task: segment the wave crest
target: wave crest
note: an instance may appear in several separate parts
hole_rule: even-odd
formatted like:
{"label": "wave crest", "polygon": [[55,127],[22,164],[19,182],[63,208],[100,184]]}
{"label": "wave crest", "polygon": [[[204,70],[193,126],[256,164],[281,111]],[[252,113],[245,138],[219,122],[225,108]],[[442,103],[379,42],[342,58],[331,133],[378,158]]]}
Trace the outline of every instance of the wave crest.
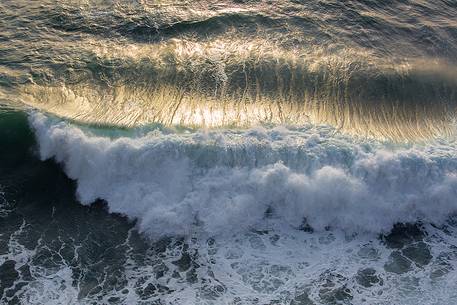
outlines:
{"label": "wave crest", "polygon": [[137,220],[140,229],[154,237],[173,235],[187,235],[197,232],[220,234],[236,230],[261,229],[271,223],[282,223],[297,228],[306,223],[316,230],[323,230],[329,227],[350,232],[388,232],[396,223],[421,221],[441,224],[457,211],[457,164],[455,144],[402,148],[391,151],[377,143],[356,143],[344,137],[331,137],[331,130],[311,128],[307,130],[259,129],[242,134],[225,131],[189,134],[163,134],[157,131],[138,138],[111,139],[88,135],[81,130],[63,123],[56,124],[42,115],[34,114],[29,119],[36,132],[42,159],[54,158],[63,165],[68,176],[78,182],[77,194],[82,203],[89,204],[98,199],[105,199],[111,212],[120,213]]}

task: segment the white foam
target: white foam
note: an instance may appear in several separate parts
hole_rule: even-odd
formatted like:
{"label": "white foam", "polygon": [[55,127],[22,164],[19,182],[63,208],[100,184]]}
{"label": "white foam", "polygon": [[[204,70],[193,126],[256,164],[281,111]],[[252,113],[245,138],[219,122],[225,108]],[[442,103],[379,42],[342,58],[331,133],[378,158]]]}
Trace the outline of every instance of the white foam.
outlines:
{"label": "white foam", "polygon": [[139,229],[153,237],[168,235],[189,235],[196,232],[215,234],[263,227],[272,222],[298,227],[306,220],[317,231],[330,227],[352,232],[387,232],[396,222],[423,222],[442,223],[452,214],[457,212],[457,147],[455,143],[442,141],[431,144],[393,147],[370,141],[358,141],[336,134],[328,127],[306,127],[299,129],[276,128],[266,129],[261,127],[245,131],[201,131],[190,133],[174,133],[155,131],[136,137],[120,137],[116,139],[94,135],[77,127],[50,119],[36,112],[29,117],[36,134],[42,160],[52,158],[64,166],[65,171],[70,178],[77,180],[77,194],[82,204],[89,204],[99,198],[106,201],[111,212],[120,213],[137,220]]}

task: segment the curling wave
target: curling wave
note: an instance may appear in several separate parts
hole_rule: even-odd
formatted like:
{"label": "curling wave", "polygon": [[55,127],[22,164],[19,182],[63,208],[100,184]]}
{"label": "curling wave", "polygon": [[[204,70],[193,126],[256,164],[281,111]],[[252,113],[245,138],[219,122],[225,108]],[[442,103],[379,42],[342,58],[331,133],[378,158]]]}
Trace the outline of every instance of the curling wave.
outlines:
{"label": "curling wave", "polygon": [[[27,104],[64,117],[88,123],[131,127],[151,123],[205,127],[250,127],[260,123],[289,124],[299,125],[307,122],[326,123],[350,132],[373,137],[402,140],[452,135],[457,105],[457,69],[442,62],[433,60],[398,63],[376,60],[370,55],[347,50],[331,55],[322,50],[315,50],[310,53],[282,50],[275,47],[265,47],[265,42],[255,41],[249,44],[224,41],[201,43],[177,40],[157,47],[146,46],[123,50],[113,47],[106,55],[107,47],[97,50],[99,55],[77,67],[53,75],[55,86],[37,79],[34,83],[19,87],[20,99]],[[88,71],[81,75],[78,71]]]}
{"label": "curling wave", "polygon": [[423,222],[442,224],[457,211],[457,160],[455,143],[437,143],[433,145],[389,148],[375,142],[356,142],[344,136],[334,136],[331,128],[316,127],[294,130],[282,128],[267,129],[257,128],[244,132],[222,131],[187,133],[183,134],[155,131],[132,138],[121,137],[116,139],[98,136],[63,122],[59,123],[40,114],[32,114],[29,119],[38,140],[41,159],[53,158],[64,166],[67,175],[78,182],[77,193],[82,204],[89,204],[98,199],[105,199],[111,212],[120,213],[137,220],[140,229],[154,237],[198,233],[221,234],[235,230],[260,229],[269,223],[279,222],[297,228],[308,226],[317,231],[331,227],[349,232],[388,232],[396,223]]}

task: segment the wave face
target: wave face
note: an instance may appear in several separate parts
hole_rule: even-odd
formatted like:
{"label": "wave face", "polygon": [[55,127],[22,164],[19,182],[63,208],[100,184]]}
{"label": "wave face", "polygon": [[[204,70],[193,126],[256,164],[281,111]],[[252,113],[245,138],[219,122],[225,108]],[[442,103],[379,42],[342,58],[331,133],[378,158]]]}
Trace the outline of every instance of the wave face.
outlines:
{"label": "wave face", "polygon": [[[4,14],[1,53],[4,59],[0,64],[0,98],[8,103],[27,105],[80,122],[131,127],[152,123],[201,127],[249,127],[264,123],[301,125],[310,122],[331,124],[340,129],[361,135],[386,139],[409,140],[452,135],[457,105],[457,60],[456,56],[457,26],[454,19],[457,9],[452,2],[442,1],[430,5],[419,1],[377,4],[371,1],[353,1],[343,4],[337,2],[303,1],[213,1],[134,3],[127,2],[93,1],[83,3],[42,1],[32,4],[20,1],[2,3]],[[17,33],[16,28],[26,28],[25,33]]]}
{"label": "wave face", "polygon": [[31,117],[31,123],[36,132],[42,159],[53,158],[63,165],[68,176],[78,182],[77,192],[79,200],[85,205],[100,199],[107,201],[110,212],[123,214],[138,220],[139,229],[156,237],[186,235],[201,231],[211,234],[251,229],[261,230],[266,221],[287,224],[295,228],[309,226],[314,230],[323,231],[327,228],[341,229],[349,233],[360,232],[385,233],[390,231],[396,223],[410,223],[421,222],[442,224],[457,211],[457,160],[455,143],[394,148],[390,148],[374,143],[355,142],[349,138],[334,136],[332,128],[316,127],[291,130],[283,128],[264,129],[260,128],[243,132],[223,131],[169,134],[156,131],[139,137],[113,139],[93,136],[64,123],[54,124],[39,113]]}

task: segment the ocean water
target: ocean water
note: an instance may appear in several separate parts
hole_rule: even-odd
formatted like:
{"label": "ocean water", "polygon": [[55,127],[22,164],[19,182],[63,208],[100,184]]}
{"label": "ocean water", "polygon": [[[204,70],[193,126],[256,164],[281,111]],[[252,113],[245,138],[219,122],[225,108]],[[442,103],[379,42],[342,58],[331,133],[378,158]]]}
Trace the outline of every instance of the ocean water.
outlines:
{"label": "ocean water", "polygon": [[216,1],[1,0],[0,5],[0,304],[145,304],[163,305],[226,304],[290,305],[307,304],[457,305],[457,2],[453,0],[431,1],[242,0]]}

